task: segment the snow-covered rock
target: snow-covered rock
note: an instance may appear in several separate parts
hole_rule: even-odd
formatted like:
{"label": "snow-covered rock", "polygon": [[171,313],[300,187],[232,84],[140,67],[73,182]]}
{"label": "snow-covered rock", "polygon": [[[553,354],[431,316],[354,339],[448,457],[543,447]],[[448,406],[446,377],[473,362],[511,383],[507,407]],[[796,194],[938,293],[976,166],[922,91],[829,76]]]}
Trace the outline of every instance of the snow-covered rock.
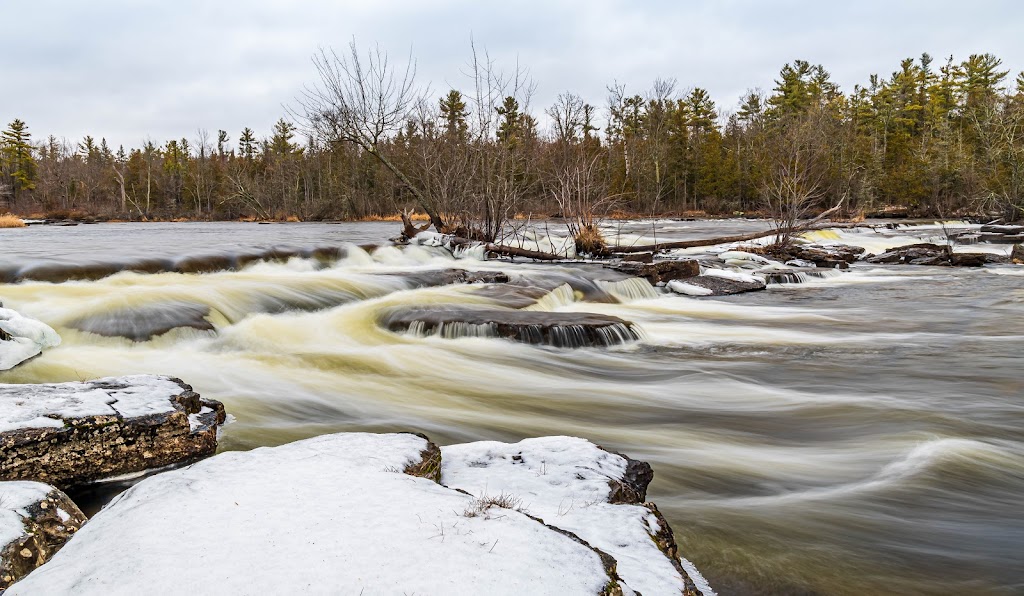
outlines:
{"label": "snow-covered rock", "polygon": [[765,280],[760,276],[727,269],[705,268],[699,276],[689,278],[684,282],[671,282],[667,288],[676,293],[692,296],[718,296],[763,290],[767,287]]}
{"label": "snow-covered rock", "polygon": [[24,316],[13,310],[0,307],[0,370],[7,370],[41,353],[44,349],[57,346],[61,343],[61,338],[51,327],[37,320]]}
{"label": "snow-covered rock", "polygon": [[678,280],[673,280],[668,283],[666,287],[673,292],[684,295],[693,296],[706,296],[714,294],[714,290]]}
{"label": "snow-covered rock", "polygon": [[[494,503],[410,474],[437,475],[438,451],[420,435],[348,433],[323,436],[278,447],[224,453],[193,465],[144,479],[101,511],[49,562],[12,587],[6,596],[38,595],[231,594],[623,594],[613,559],[572,534],[550,526],[518,510],[514,502]],[[609,470],[622,471],[622,462],[609,459]]]}
{"label": "snow-covered rock", "polygon": [[86,521],[84,514],[64,493],[51,486],[37,482],[17,481],[0,482],[0,592],[53,556]]}
{"label": "snow-covered rock", "polygon": [[201,399],[190,386],[177,379],[148,375],[139,375],[80,382],[48,384],[0,384],[0,478],[15,480],[39,480],[60,487],[66,487],[101,478],[185,462],[212,454],[216,450],[218,426],[224,422],[225,412],[219,401]]}
{"label": "snow-covered rock", "polygon": [[669,526],[653,504],[644,502],[647,486],[653,475],[648,465],[605,450],[583,439],[568,437],[544,437],[511,444],[489,441],[442,447],[442,482],[448,486],[464,490],[481,499],[515,500],[524,509],[551,525],[571,532],[612,556],[617,562],[618,573],[628,588],[648,596],[665,594],[714,595],[698,572],[692,577],[684,568]]}

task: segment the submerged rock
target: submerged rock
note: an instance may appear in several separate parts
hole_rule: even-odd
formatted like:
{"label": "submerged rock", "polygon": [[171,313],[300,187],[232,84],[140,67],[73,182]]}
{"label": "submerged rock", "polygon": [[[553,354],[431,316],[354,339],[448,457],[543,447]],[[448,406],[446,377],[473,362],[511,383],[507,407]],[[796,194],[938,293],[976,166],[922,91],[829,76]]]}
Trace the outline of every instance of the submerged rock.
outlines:
{"label": "submerged rock", "polygon": [[381,275],[401,277],[409,280],[417,287],[432,287],[459,284],[501,284],[510,282],[509,274],[499,271],[472,271],[455,268],[442,269],[408,272],[389,272]]}
{"label": "submerged rock", "polygon": [[659,283],[666,283],[672,280],[691,278],[700,274],[700,264],[695,260],[671,260],[652,263],[647,263],[631,261],[625,261],[610,267],[614,270],[638,277],[646,278],[653,285]]}
{"label": "submerged rock", "polygon": [[215,328],[208,318],[211,312],[210,307],[204,304],[179,301],[170,301],[160,303],[128,308],[87,316],[71,322],[68,326],[83,331],[107,337],[122,337],[138,342],[148,341],[175,329],[186,328],[202,331],[213,331]]}
{"label": "submerged rock", "polygon": [[616,345],[639,339],[641,334],[633,324],[614,316],[589,313],[556,312],[470,308],[466,307],[450,308],[397,309],[385,314],[380,323],[392,332],[405,332],[417,335],[435,335],[451,339],[465,337],[490,337],[510,339],[518,342],[568,348]]}
{"label": "submerged rock", "polygon": [[0,483],[0,592],[51,558],[85,523],[86,518],[76,505],[61,491],[51,486],[36,482],[10,481]]}
{"label": "submerged rock", "polygon": [[51,327],[37,320],[24,316],[13,310],[4,308],[0,304],[0,370],[7,370],[40,354],[44,349],[57,346],[61,343],[61,338]]}
{"label": "submerged rock", "polygon": [[[586,482],[575,486],[595,499],[595,510],[577,501],[581,524],[592,514],[612,507],[595,528],[595,539],[611,538],[623,558],[619,560],[567,528],[552,515],[540,520],[541,498],[536,499],[537,513],[524,500],[483,498],[407,472],[435,468],[437,448],[421,435],[347,433],[319,437],[278,447],[225,453],[181,469],[146,478],[96,515],[54,558],[8,590],[7,596],[74,593],[79,596],[122,594],[301,594],[614,594],[633,593],[617,572],[618,565],[632,569],[645,564],[658,565],[657,582],[669,581],[674,570],[673,594],[685,593],[683,577],[657,546],[668,526],[646,506],[596,504],[609,493],[608,478],[621,478],[626,463],[616,456],[605,453],[603,474],[589,471],[593,457],[570,463],[586,442],[562,438],[528,451],[531,470],[541,462],[545,449],[565,464],[551,464],[549,480],[571,480],[584,473]],[[544,503],[555,503],[572,489],[539,479]],[[495,484],[503,482],[507,467],[491,469]]]}
{"label": "submerged rock", "polygon": [[66,383],[30,385],[0,384],[0,480],[37,480],[65,488],[107,477],[192,461],[212,454],[216,450],[218,426],[226,419],[221,402],[203,399],[188,385],[177,379],[147,375],[140,375]]}

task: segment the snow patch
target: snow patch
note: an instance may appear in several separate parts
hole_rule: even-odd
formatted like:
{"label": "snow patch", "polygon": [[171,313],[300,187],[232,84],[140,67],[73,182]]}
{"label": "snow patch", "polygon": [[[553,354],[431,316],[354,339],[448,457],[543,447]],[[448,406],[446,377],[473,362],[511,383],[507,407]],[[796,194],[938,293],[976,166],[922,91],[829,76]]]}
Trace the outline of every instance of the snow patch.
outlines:
{"label": "snow patch", "polygon": [[668,289],[678,294],[693,296],[706,296],[715,294],[713,290],[678,280],[672,280],[667,283]]}
{"label": "snow patch", "polygon": [[738,272],[729,270],[708,268],[704,270],[701,274],[703,276],[717,277],[745,283],[763,283],[763,280],[753,275]]}
{"label": "snow patch", "polygon": [[20,314],[13,310],[0,307],[0,329],[10,335],[13,339],[5,341],[0,339],[0,370],[7,370],[39,354],[45,349],[57,346],[61,343],[61,338],[51,327],[37,320]]}

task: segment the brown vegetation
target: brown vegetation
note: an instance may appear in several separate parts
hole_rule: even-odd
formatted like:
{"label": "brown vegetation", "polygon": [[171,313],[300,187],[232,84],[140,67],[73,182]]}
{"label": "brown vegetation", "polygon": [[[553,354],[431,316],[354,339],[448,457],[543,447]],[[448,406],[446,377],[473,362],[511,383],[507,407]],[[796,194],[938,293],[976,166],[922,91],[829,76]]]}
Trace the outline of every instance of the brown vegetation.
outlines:
{"label": "brown vegetation", "polygon": [[25,222],[17,216],[9,213],[0,214],[0,228],[17,228],[26,227]]}

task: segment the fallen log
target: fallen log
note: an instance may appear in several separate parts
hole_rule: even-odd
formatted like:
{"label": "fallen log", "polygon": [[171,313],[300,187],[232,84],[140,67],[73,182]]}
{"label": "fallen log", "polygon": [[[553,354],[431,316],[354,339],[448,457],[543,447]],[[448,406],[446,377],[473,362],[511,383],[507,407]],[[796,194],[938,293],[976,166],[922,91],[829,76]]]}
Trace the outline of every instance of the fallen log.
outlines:
{"label": "fallen log", "polygon": [[795,234],[818,229],[841,227],[849,227],[832,223],[820,226],[816,223],[838,211],[841,205],[841,200],[840,203],[802,224],[791,228],[776,228],[771,230],[738,235],[696,240],[659,243],[651,245],[617,246],[609,246],[598,256],[609,256],[613,253],[631,253],[656,252],[667,250],[694,248],[759,239],[772,235]]}

